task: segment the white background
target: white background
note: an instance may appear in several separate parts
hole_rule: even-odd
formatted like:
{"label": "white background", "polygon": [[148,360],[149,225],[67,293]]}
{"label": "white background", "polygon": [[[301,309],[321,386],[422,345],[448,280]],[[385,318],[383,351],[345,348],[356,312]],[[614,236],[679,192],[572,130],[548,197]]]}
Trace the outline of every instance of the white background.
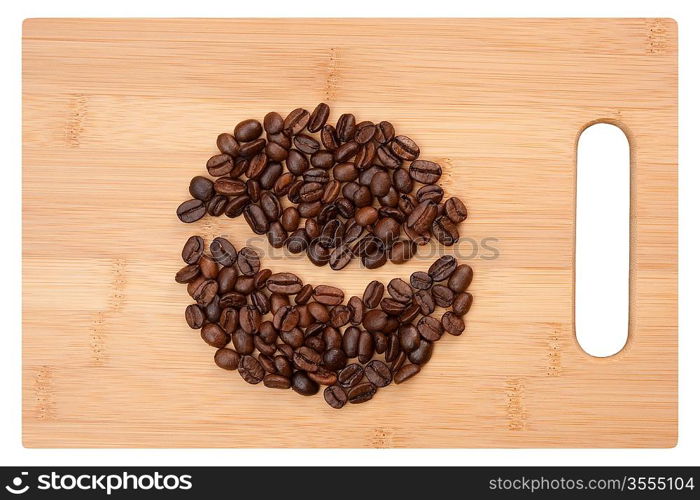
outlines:
{"label": "white background", "polygon": [[[619,2],[588,0],[584,2],[534,1],[471,2],[432,0],[424,2],[384,2],[357,0],[351,2],[293,1],[238,2],[234,0],[181,2],[171,0],[100,2],[94,1],[26,1],[5,3],[0,17],[4,73],[0,80],[2,105],[2,167],[4,191],[0,197],[2,220],[2,261],[0,355],[0,465],[303,465],[627,465],[698,465],[698,450],[700,443],[700,420],[697,383],[700,379],[700,331],[697,318],[697,294],[692,284],[698,280],[698,224],[696,218],[700,213],[698,189],[698,128],[695,123],[700,85],[698,70],[699,27],[691,1],[639,1]],[[679,252],[680,280],[679,439],[677,448],[656,450],[245,450],[50,450],[24,449],[21,441],[21,22],[26,17],[393,17],[674,17],[679,23],[680,51],[680,145],[679,156],[680,248]]]}

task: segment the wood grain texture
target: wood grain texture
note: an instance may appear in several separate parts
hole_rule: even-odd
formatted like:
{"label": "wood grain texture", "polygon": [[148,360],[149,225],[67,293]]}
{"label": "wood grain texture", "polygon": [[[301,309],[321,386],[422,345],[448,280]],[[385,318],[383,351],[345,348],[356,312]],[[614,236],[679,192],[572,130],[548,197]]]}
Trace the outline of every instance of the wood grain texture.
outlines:
{"label": "wood grain texture", "polygon": [[[473,20],[32,20],[25,21],[23,55],[23,354],[24,444],[32,447],[674,447],[677,430],[677,51],[675,22],[663,19]],[[184,226],[173,213],[186,196],[188,183],[214,151],[216,135],[242,119],[329,102],[333,121],[343,112],[353,112],[362,120],[389,120],[420,144],[424,157],[443,163],[445,190],[466,200],[471,216],[460,231],[471,239],[444,251],[469,261],[475,270],[475,304],[468,317],[466,335],[441,339],[431,363],[412,382],[382,390],[372,402],[335,411],[321,400],[249,385],[213,364],[213,350],[185,325],[182,311],[189,301],[183,286],[173,283],[182,245],[189,234],[226,235],[239,247],[248,242],[263,250],[268,267],[295,271],[309,283],[340,283],[348,296],[361,293],[369,279],[385,280],[426,268],[440,249],[426,248],[409,264],[368,272],[353,265],[339,272],[316,268],[303,258],[284,257],[252,234],[243,220],[210,219]],[[579,131],[595,120],[621,125],[631,140],[633,166],[631,327],[629,344],[609,360],[585,356],[575,340],[573,317],[575,146]],[[496,259],[482,246],[474,253],[472,242],[495,237]]]}

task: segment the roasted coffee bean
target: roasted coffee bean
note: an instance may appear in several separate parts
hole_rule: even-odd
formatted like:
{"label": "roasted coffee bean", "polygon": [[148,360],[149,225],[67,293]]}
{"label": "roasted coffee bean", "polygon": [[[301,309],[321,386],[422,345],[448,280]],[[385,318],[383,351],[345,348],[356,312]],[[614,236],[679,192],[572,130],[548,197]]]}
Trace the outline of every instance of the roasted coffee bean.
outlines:
{"label": "roasted coffee bean", "polygon": [[315,336],[320,336],[326,326],[322,323],[316,322],[307,327],[303,335],[307,338]]}
{"label": "roasted coffee bean", "polygon": [[314,133],[320,131],[326,123],[330,112],[330,109],[328,105],[324,103],[319,103],[313,111],[310,116],[307,126],[308,131]]}
{"label": "roasted coffee bean", "polygon": [[319,285],[314,288],[313,299],[322,304],[334,306],[342,303],[344,299],[344,292],[341,290],[335,287],[327,285]]}
{"label": "roasted coffee bean", "polygon": [[263,383],[266,387],[274,389],[289,389],[291,386],[291,380],[287,377],[280,375],[270,373],[265,375],[263,379]]}
{"label": "roasted coffee bean", "polygon": [[324,191],[324,187],[322,184],[315,182],[309,182],[302,185],[300,191],[300,199],[304,202],[314,202],[319,200],[322,198]]}
{"label": "roasted coffee bean", "polygon": [[427,185],[422,187],[417,191],[416,196],[418,201],[421,202],[428,200],[438,204],[441,202],[444,195],[444,191],[440,186],[436,185]]}
{"label": "roasted coffee bean", "polygon": [[395,207],[383,206],[379,210],[379,214],[380,218],[389,218],[393,219],[399,223],[403,223],[406,218],[405,214],[399,209]]}
{"label": "roasted coffee bean", "polygon": [[312,137],[304,134],[301,134],[294,136],[293,143],[298,150],[305,154],[310,155],[318,151],[320,147],[320,145],[318,141]]}
{"label": "roasted coffee bean", "polygon": [[298,204],[302,202],[301,195],[301,189],[304,184],[304,179],[296,179],[289,188],[289,192],[287,193],[287,197],[290,202],[294,204]]}
{"label": "roasted coffee bean", "polygon": [[310,162],[312,167],[327,170],[333,167],[335,163],[334,160],[334,155],[330,152],[326,150],[319,150],[310,155]]}
{"label": "roasted coffee bean", "polygon": [[246,171],[246,176],[252,179],[257,179],[263,172],[267,166],[268,162],[267,155],[263,152],[259,152],[261,153],[256,154],[251,158]]}
{"label": "roasted coffee bean", "polygon": [[[237,291],[234,291],[221,295],[219,304],[221,308],[226,308],[230,307],[234,308],[239,309],[245,305],[247,300],[245,294]],[[236,280],[236,284],[239,282]]]}
{"label": "roasted coffee bean", "polygon": [[358,344],[358,360],[363,364],[368,362],[372,357],[374,353],[374,340],[372,334],[366,331],[362,331],[359,337]]}
{"label": "roasted coffee bean", "polygon": [[295,349],[303,346],[304,342],[304,335],[302,331],[298,328],[293,328],[291,331],[281,332],[279,336],[284,343]]}
{"label": "roasted coffee bean", "polygon": [[321,200],[323,203],[328,205],[334,202],[338,197],[340,193],[341,187],[341,182],[333,180],[326,183]]}
{"label": "roasted coffee bean", "polygon": [[314,381],[321,385],[325,385],[329,386],[333,385],[337,383],[337,377],[336,373],[332,372],[321,366],[317,371],[308,373],[309,378]]}
{"label": "roasted coffee bean", "polygon": [[385,289],[383,283],[375,280],[368,284],[364,292],[362,300],[365,306],[369,309],[376,308],[379,304],[383,296]]}
{"label": "roasted coffee bean", "polygon": [[219,154],[211,157],[206,163],[206,167],[209,174],[214,177],[220,177],[229,174],[234,167],[234,162],[232,157],[226,154]]}
{"label": "roasted coffee bean", "polygon": [[371,205],[372,201],[372,194],[367,186],[361,186],[353,193],[352,200],[355,206],[359,208],[364,207]]}
{"label": "roasted coffee bean", "polygon": [[280,218],[280,222],[286,231],[290,232],[295,231],[299,227],[300,217],[299,213],[295,207],[288,207],[284,209]]}
{"label": "roasted coffee bean", "polygon": [[409,215],[407,219],[407,226],[419,233],[423,233],[429,231],[434,220],[437,214],[437,205],[430,201],[425,201],[418,204]]}
{"label": "roasted coffee bean", "polygon": [[282,211],[280,203],[277,197],[268,191],[266,191],[261,194],[260,201],[260,205],[266,217],[271,221],[275,221],[281,217]]}
{"label": "roasted coffee bean", "polygon": [[357,167],[352,163],[345,162],[347,163],[339,163],[333,167],[333,177],[337,180],[341,182],[349,182],[353,181],[357,179],[359,174]]}
{"label": "roasted coffee bean", "polygon": [[416,326],[411,324],[402,325],[399,329],[398,334],[401,348],[406,352],[409,353],[413,351],[418,348],[421,339],[420,334]]}
{"label": "roasted coffee bean", "polygon": [[270,306],[271,308],[269,297],[265,293],[260,290],[255,290],[251,295],[251,303],[258,311],[262,316],[270,312]]}
{"label": "roasted coffee bean", "polygon": [[351,140],[354,136],[356,127],[355,122],[355,115],[348,113],[341,115],[337,121],[335,129],[336,129],[338,138],[343,142],[347,142]]}
{"label": "roasted coffee bean", "polygon": [[346,329],[343,335],[342,343],[343,349],[346,354],[348,358],[355,358],[358,354],[359,342],[361,331],[359,328],[353,326]]}
{"label": "roasted coffee bean", "polygon": [[391,147],[387,144],[378,148],[376,152],[376,157],[382,165],[388,168],[395,169],[400,168],[402,164],[402,160],[392,151]]}
{"label": "roasted coffee bean", "polygon": [[221,195],[214,195],[205,205],[206,211],[209,215],[213,216],[218,217],[225,213],[226,207],[228,203],[228,197]]}
{"label": "roasted coffee bean", "polygon": [[233,166],[232,170],[228,173],[229,177],[236,179],[240,177],[247,169],[250,161],[248,157],[239,156],[233,160]]}
{"label": "roasted coffee bean", "polygon": [[252,141],[258,138],[262,133],[263,129],[261,124],[257,120],[251,119],[247,119],[237,124],[234,130],[234,136],[237,141],[244,142]]}
{"label": "roasted coffee bean", "polygon": [[200,271],[202,276],[207,279],[216,279],[219,269],[217,264],[210,256],[204,255],[200,258],[199,263]]}
{"label": "roasted coffee bean", "polygon": [[291,253],[296,254],[303,252],[307,249],[309,239],[306,233],[303,229],[297,229],[287,238],[286,245],[287,248]]}
{"label": "roasted coffee bean", "polygon": [[434,310],[435,306],[434,300],[429,290],[419,290],[414,296],[414,303],[419,306],[422,314],[425,315],[431,314]]}
{"label": "roasted coffee bean", "polygon": [[309,376],[304,371],[299,371],[293,374],[292,381],[292,389],[300,395],[309,396],[315,395],[319,390],[319,384],[309,378]]}
{"label": "roasted coffee bean", "polygon": [[343,369],[345,366],[347,361],[347,357],[345,353],[342,349],[335,348],[331,348],[323,354],[323,362],[326,368],[335,371]]}
{"label": "roasted coffee bean", "polygon": [[355,404],[363,403],[370,400],[376,392],[376,386],[371,383],[366,382],[355,386],[349,389],[347,396],[350,403]]}
{"label": "roasted coffee bean", "polygon": [[247,295],[251,294],[255,289],[254,276],[249,276],[243,275],[238,277],[234,286],[234,291],[240,294]]}
{"label": "roasted coffee bean", "polygon": [[201,336],[204,341],[211,346],[218,348],[224,347],[228,344],[230,337],[217,324],[209,323],[202,327],[201,332]]}
{"label": "roasted coffee bean", "polygon": [[401,350],[396,358],[391,362],[390,367],[391,371],[395,378],[397,372],[403,365],[406,359],[406,354],[407,353],[402,350]]}
{"label": "roasted coffee bean", "polygon": [[344,233],[344,224],[338,219],[330,219],[323,227],[319,236],[319,243],[324,246],[330,248],[334,248],[341,244]]}
{"label": "roasted coffee bean", "polygon": [[360,145],[354,159],[354,163],[357,167],[361,169],[365,169],[371,166],[375,159],[376,155],[376,147],[374,143],[370,142],[370,143]]}
{"label": "roasted coffee bean", "polygon": [[242,157],[249,158],[254,156],[262,152],[266,145],[266,140],[261,138],[247,143],[241,144],[239,153]]}
{"label": "roasted coffee bean", "polygon": [[398,207],[407,217],[411,215],[418,203],[414,196],[410,194],[400,194],[398,202]]}
{"label": "roasted coffee bean", "polygon": [[417,364],[409,363],[402,366],[397,370],[394,376],[394,382],[397,384],[401,384],[415,375],[420,372],[420,366]]}
{"label": "roasted coffee bean", "polygon": [[407,194],[412,192],[413,188],[413,180],[410,175],[408,171],[404,168],[397,168],[393,173],[393,183],[396,189],[401,193]]}
{"label": "roasted coffee bean", "polygon": [[465,291],[471,283],[473,278],[473,269],[468,265],[464,264],[456,267],[448,281],[449,288],[456,293],[460,293]]}
{"label": "roasted coffee bean", "polygon": [[377,309],[371,309],[373,310],[367,311],[363,319],[363,325],[367,330],[372,331],[382,331],[386,326],[388,319],[387,315],[384,311]]}
{"label": "roasted coffee bean", "polygon": [[309,372],[317,371],[322,361],[321,355],[313,349],[305,346],[300,346],[295,352],[292,360],[296,368],[302,370]]}
{"label": "roasted coffee bean", "polygon": [[361,364],[354,363],[347,366],[341,370],[338,374],[338,383],[343,387],[347,388],[352,387],[356,385],[361,381],[364,376],[364,369]]}
{"label": "roasted coffee bean", "polygon": [[397,190],[391,185],[386,195],[379,197],[378,200],[381,206],[384,207],[397,208],[399,199],[399,194]]}
{"label": "roasted coffee bean", "polygon": [[407,240],[400,240],[393,243],[389,251],[389,258],[393,264],[402,264],[410,260],[417,250],[417,246],[415,242]]}
{"label": "roasted coffee bean", "polygon": [[353,141],[351,141],[343,144],[337,148],[334,152],[334,158],[335,162],[339,163],[346,162],[353,158],[357,154],[360,149],[360,145]]}
{"label": "roasted coffee bean", "polygon": [[277,344],[278,351],[285,357],[291,362],[291,360],[293,356],[294,349],[289,345],[285,343],[281,343],[283,344]]}
{"label": "roasted coffee bean", "polygon": [[421,336],[425,339],[431,342],[435,342],[441,338],[443,331],[442,325],[437,319],[430,316],[425,316],[417,323],[417,328]]}
{"label": "roasted coffee bean", "polygon": [[254,351],[255,347],[254,342],[254,336],[241,328],[237,328],[232,335],[232,339],[233,345],[235,349],[239,354],[244,355],[250,354]]}
{"label": "roasted coffee bean", "polygon": [[364,304],[360,298],[356,296],[354,296],[349,299],[348,303],[348,307],[350,311],[350,321],[353,325],[357,325],[361,324],[365,312],[365,308]]}
{"label": "roasted coffee bean", "polygon": [[374,351],[378,354],[382,354],[386,351],[388,344],[388,339],[386,334],[381,332],[374,332],[371,334],[373,341],[374,347]]}
{"label": "roasted coffee bean", "polygon": [[200,329],[203,325],[205,320],[205,316],[203,311],[201,307],[197,304],[189,304],[185,310],[185,318],[187,323],[190,328],[195,329]]}
{"label": "roasted coffee bean", "polygon": [[454,292],[449,288],[443,285],[434,285],[431,291],[432,295],[437,306],[445,308],[449,307],[452,305],[454,298]]}
{"label": "roasted coffee bean", "polygon": [[190,182],[189,191],[193,198],[206,202],[214,196],[215,190],[215,184],[208,178],[201,176],[195,176]]}
{"label": "roasted coffee bean", "polygon": [[270,292],[291,295],[298,293],[302,288],[302,282],[297,276],[292,273],[283,272],[274,274],[267,280],[267,287]]}
{"label": "roasted coffee bean", "polygon": [[192,297],[198,304],[202,306],[206,306],[213,300],[217,293],[218,289],[218,283],[214,280],[204,280],[197,288],[193,293]]}
{"label": "roasted coffee bean", "polygon": [[361,257],[361,261],[364,267],[368,269],[375,269],[380,267],[384,265],[387,260],[387,256],[380,247],[377,251],[368,253]]}
{"label": "roasted coffee bean", "polygon": [[348,244],[348,245],[359,240],[362,235],[363,235],[364,229],[361,225],[357,224],[354,218],[346,222],[346,227],[343,239],[343,243]]}
{"label": "roasted coffee bean", "polygon": [[410,283],[412,287],[418,290],[426,290],[431,288],[433,283],[432,279],[429,274],[421,271],[417,271],[411,274]]}
{"label": "roasted coffee bean", "polygon": [[295,302],[297,305],[301,305],[305,304],[309,301],[312,296],[313,292],[313,286],[309,284],[303,286],[299,292],[295,296]]}
{"label": "roasted coffee bean", "polygon": [[307,255],[309,259],[314,265],[319,266],[324,266],[329,263],[331,255],[331,250],[320,244],[318,239],[309,244],[307,251]]}
{"label": "roasted coffee bean", "polygon": [[206,207],[203,201],[198,199],[193,199],[184,202],[178,207],[176,212],[178,217],[182,222],[191,223],[201,219],[206,213]]}
{"label": "roasted coffee bean", "polygon": [[194,292],[201,284],[205,279],[200,273],[196,278],[188,283],[187,284],[187,291],[190,296],[191,297]]}
{"label": "roasted coffee bean", "polygon": [[247,195],[252,203],[258,203],[260,198],[261,192],[260,184],[257,180],[253,179],[248,179],[245,184],[246,184],[246,191]]}
{"label": "roasted coffee bean", "polygon": [[383,171],[377,171],[373,176],[370,183],[370,188],[371,192],[374,196],[379,197],[386,195],[388,193],[391,186],[391,178],[387,172]]}
{"label": "roasted coffee bean", "polygon": [[275,143],[287,150],[291,149],[292,143],[291,136],[287,134],[287,132],[283,131],[276,134],[267,134],[267,138],[269,142]]}
{"label": "roasted coffee bean", "polygon": [[294,175],[301,175],[309,169],[309,163],[305,155],[299,151],[295,149],[291,149],[288,154],[286,162],[287,169]]}
{"label": "roasted coffee bean", "polygon": [[284,128],[284,121],[280,115],[276,112],[270,112],[265,115],[263,122],[263,126],[265,131],[269,134],[276,134],[281,132]]}
{"label": "roasted coffee bean", "polygon": [[298,204],[297,208],[301,216],[306,218],[315,217],[321,212],[322,207],[321,202],[318,201],[310,203],[304,202]]}
{"label": "roasted coffee bean", "polygon": [[413,298],[413,291],[410,285],[403,280],[399,278],[393,278],[389,283],[387,287],[387,292],[396,300],[404,304],[407,304],[411,302]]}
{"label": "roasted coffee bean", "polygon": [[388,366],[383,362],[379,360],[370,361],[365,368],[365,375],[369,381],[377,387],[385,387],[391,383],[393,376]]}
{"label": "roasted coffee bean", "polygon": [[390,298],[383,298],[380,302],[380,307],[386,314],[394,316],[398,316],[402,314],[406,307],[406,304]]}
{"label": "roasted coffee bean", "polygon": [[255,334],[254,339],[254,343],[255,347],[262,355],[258,358],[267,372],[274,373],[275,371],[274,366],[272,360],[269,356],[273,356],[277,349],[276,343],[267,343],[263,340],[261,336]]}
{"label": "roasted coffee bean", "polygon": [[220,238],[214,238],[209,246],[209,250],[213,259],[224,267],[232,266],[238,257],[238,253],[232,243],[225,238],[218,237]]}
{"label": "roasted coffee bean", "polygon": [[398,318],[400,324],[410,323],[418,316],[421,311],[420,307],[417,304],[413,303],[407,306]]}
{"label": "roasted coffee bean", "polygon": [[313,323],[313,318],[308,311],[307,305],[301,305],[296,307],[299,314],[299,320],[298,327],[305,328],[309,326]]}
{"label": "roasted coffee bean", "polygon": [[330,204],[323,207],[319,213],[317,217],[318,223],[321,225],[325,225],[329,221],[337,217],[338,213],[337,206],[334,204]]}
{"label": "roasted coffee bean", "polygon": [[267,168],[264,171],[259,178],[259,182],[262,189],[269,190],[273,189],[276,182],[283,173],[283,169],[282,164],[275,161],[268,164]]}
{"label": "roasted coffee bean", "polygon": [[295,181],[295,175],[290,172],[283,172],[276,181],[272,189],[273,193],[277,196],[280,197],[288,194],[290,188]]}
{"label": "roasted coffee bean", "polygon": [[213,188],[216,193],[227,196],[238,196],[246,194],[246,184],[242,181],[228,177],[220,177],[213,184]]}
{"label": "roasted coffee bean", "polygon": [[405,136],[401,135],[402,136],[396,136],[390,144],[392,152],[401,159],[409,161],[415,160],[420,155],[420,149],[413,140]]}
{"label": "roasted coffee bean", "polygon": [[227,217],[234,218],[239,216],[244,213],[245,208],[249,205],[251,201],[249,195],[241,195],[243,196],[234,197],[230,199],[225,207],[225,213]]}
{"label": "roasted coffee bean", "polygon": [[315,239],[319,237],[321,233],[321,227],[319,223],[316,219],[312,218],[310,219],[306,219],[304,226],[304,230],[307,235],[309,239]]}
{"label": "roasted coffee bean", "polygon": [[289,296],[278,293],[273,293],[270,296],[271,310],[274,315],[281,307],[286,306],[290,304]]}
{"label": "roasted coffee bean", "polygon": [[349,323],[351,318],[351,311],[347,306],[343,305],[337,305],[331,310],[330,319],[330,325],[336,328],[339,328]]}
{"label": "roasted coffee bean", "polygon": [[221,348],[216,351],[214,358],[215,364],[221,368],[227,370],[235,370],[238,368],[240,360],[240,355],[235,351],[231,349],[227,348]]}
{"label": "roasted coffee bean", "polygon": [[385,359],[387,363],[393,362],[398,356],[401,351],[400,339],[397,333],[387,335],[387,347],[385,351]]}
{"label": "roasted coffee bean", "polygon": [[244,209],[244,216],[246,221],[255,234],[265,234],[269,228],[269,222],[262,209],[258,205],[250,204]]}
{"label": "roasted coffee bean", "polygon": [[377,209],[371,206],[366,206],[361,208],[360,208],[355,212],[354,219],[356,223],[362,227],[369,226],[373,224],[377,221],[378,217],[378,213]]}
{"label": "roasted coffee bean", "polygon": [[233,135],[226,133],[221,133],[217,138],[217,146],[221,153],[226,154],[232,157],[238,156],[240,147]]}
{"label": "roasted coffee bean", "polygon": [[273,361],[278,374],[285,377],[291,377],[293,373],[293,367],[289,359],[284,355],[279,355],[274,357]]}
{"label": "roasted coffee bean", "polygon": [[302,108],[297,108],[290,113],[284,120],[284,130],[291,134],[295,135],[301,132],[307,125],[310,119],[310,115],[308,111]]}
{"label": "roasted coffee bean", "polygon": [[[268,159],[273,162],[279,162],[283,161],[287,158],[288,154],[288,149],[279,144],[271,141],[266,144],[265,149],[265,154]],[[268,168],[261,174],[260,178],[267,172]],[[272,166],[272,163],[268,164]]]}
{"label": "roasted coffee bean", "polygon": [[447,311],[442,315],[441,322],[442,326],[447,333],[457,336],[462,334],[465,328],[465,324],[463,320],[460,316],[455,313],[451,311]]}
{"label": "roasted coffee bean", "polygon": [[335,409],[339,409],[343,407],[347,402],[347,396],[344,390],[340,386],[336,385],[326,387],[324,391],[324,399],[328,405]]}
{"label": "roasted coffee bean", "polygon": [[318,302],[310,302],[308,305],[308,310],[311,315],[317,322],[322,323],[328,323],[330,319],[330,314],[328,309],[325,305]]}
{"label": "roasted coffee bean", "polygon": [[412,363],[420,365],[427,363],[430,359],[432,355],[433,349],[433,343],[422,339],[416,349],[408,354],[408,360]]}
{"label": "roasted coffee bean", "polygon": [[372,122],[366,121],[357,124],[355,128],[354,136],[354,140],[360,144],[365,144],[372,140],[376,132],[376,127]]}
{"label": "roasted coffee bean", "polygon": [[340,146],[340,142],[337,135],[335,127],[327,124],[322,128],[320,136],[322,144],[326,150],[333,152]]}
{"label": "roasted coffee bean", "polygon": [[260,258],[257,252],[252,247],[243,247],[238,253],[236,263],[239,271],[246,276],[254,276],[260,269]]}
{"label": "roasted coffee bean", "polygon": [[188,264],[192,265],[197,263],[202,255],[204,251],[204,243],[203,239],[199,236],[191,236],[186,242],[183,248],[181,253],[183,261]]}
{"label": "roasted coffee bean", "polygon": [[431,226],[431,231],[432,233],[440,243],[446,246],[452,246],[459,240],[459,233],[455,224],[446,216],[437,216],[434,220]]}
{"label": "roasted coffee bean", "polygon": [[306,171],[303,175],[303,180],[308,183],[315,183],[324,184],[329,181],[329,175],[327,171],[323,169],[317,168],[313,168]]}
{"label": "roasted coffee bean", "polygon": [[205,314],[207,321],[214,323],[218,323],[221,315],[220,299],[217,294],[205,308]]}
{"label": "roasted coffee bean", "polygon": [[448,217],[456,224],[461,222],[467,219],[468,213],[467,209],[462,201],[456,197],[452,197],[445,202],[445,212]]}
{"label": "roasted coffee bean", "polygon": [[386,246],[390,246],[398,237],[400,233],[401,226],[395,219],[386,217],[378,220],[375,224],[373,230],[375,236]]}
{"label": "roasted coffee bean", "polygon": [[276,329],[283,331],[288,331],[297,326],[299,319],[299,313],[295,306],[287,305],[277,310],[273,318],[273,324]]}
{"label": "roasted coffee bean", "polygon": [[254,356],[246,355],[241,357],[238,368],[239,373],[243,379],[245,381],[251,384],[256,384],[262,381],[265,375],[265,371],[259,361]]}
{"label": "roasted coffee bean", "polygon": [[395,131],[393,126],[390,122],[386,121],[381,121],[376,127],[375,131],[374,140],[381,144],[385,144],[389,142],[393,139],[395,135]]}
{"label": "roasted coffee bean", "polygon": [[452,308],[456,315],[463,316],[470,310],[473,299],[472,294],[467,292],[463,292],[455,295],[454,301],[452,305]]}
{"label": "roasted coffee bean", "polygon": [[276,221],[270,224],[267,234],[268,241],[273,248],[279,248],[283,247],[287,239],[288,235],[282,226],[280,222]]}
{"label": "roasted coffee bean", "polygon": [[224,330],[227,334],[231,334],[237,329],[238,325],[238,311],[231,307],[225,307],[221,312],[218,320],[219,324]]}
{"label": "roasted coffee bean", "polygon": [[437,259],[429,268],[428,273],[434,282],[439,282],[448,279],[453,273],[457,266],[456,258],[446,255]]}
{"label": "roasted coffee bean", "polygon": [[239,323],[241,327],[246,333],[253,334],[257,332],[261,323],[261,316],[257,309],[251,305],[247,305],[249,306],[242,307],[239,312]]}
{"label": "roasted coffee bean", "polygon": [[271,321],[265,321],[260,324],[259,330],[259,336],[265,343],[270,344],[275,344],[277,340],[278,336],[278,332],[274,327]]}
{"label": "roasted coffee bean", "polygon": [[409,172],[412,178],[416,181],[423,184],[435,184],[440,178],[442,174],[442,170],[439,164],[425,160],[414,160],[409,167]]}
{"label": "roasted coffee bean", "polygon": [[336,349],[342,349],[342,336],[338,328],[335,328],[331,326],[326,326],[323,330],[321,335],[325,343],[327,350]]}

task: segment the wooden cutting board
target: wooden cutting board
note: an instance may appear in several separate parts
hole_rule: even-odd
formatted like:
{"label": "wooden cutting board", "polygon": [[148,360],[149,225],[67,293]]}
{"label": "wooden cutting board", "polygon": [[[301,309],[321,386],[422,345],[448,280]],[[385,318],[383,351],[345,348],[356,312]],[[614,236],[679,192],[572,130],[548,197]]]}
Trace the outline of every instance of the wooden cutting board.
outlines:
{"label": "wooden cutting board", "polygon": [[[28,447],[671,447],[677,442],[677,42],[675,22],[663,19],[469,20],[31,20],[24,23],[23,72],[23,437]],[[243,220],[209,218],[192,225],[181,224],[174,215],[192,176],[204,173],[204,163],[215,150],[215,136],[245,118],[316,105],[320,100],[331,104],[333,121],[343,112],[354,112],[360,120],[387,120],[420,144],[424,157],[443,164],[445,191],[466,200],[471,216],[460,228],[469,239],[453,248],[424,247],[411,263],[368,272],[355,265],[338,272],[316,268],[304,258],[286,257],[251,232]],[[212,350],[184,322],[185,288],[173,282],[184,240],[193,233],[228,236],[239,248],[248,242],[266,254],[264,263],[275,271],[291,270],[311,283],[339,283],[348,295],[359,294],[371,279],[387,280],[426,268],[441,250],[473,265],[475,301],[464,336],[442,338],[426,368],[408,384],[383,389],[371,403],[332,410],[322,400],[245,384],[238,376],[215,367]],[[633,197],[632,285],[630,342],[620,354],[603,360],[587,356],[576,343],[573,322],[575,147],[579,132],[594,121],[609,121],[622,127],[632,142]]]}

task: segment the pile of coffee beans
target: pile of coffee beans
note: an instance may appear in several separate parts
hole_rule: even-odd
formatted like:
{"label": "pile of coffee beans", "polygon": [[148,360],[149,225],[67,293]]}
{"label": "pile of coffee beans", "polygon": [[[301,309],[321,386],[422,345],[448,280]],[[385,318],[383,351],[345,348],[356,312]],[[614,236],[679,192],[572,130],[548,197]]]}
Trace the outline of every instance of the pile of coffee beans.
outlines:
{"label": "pile of coffee beans", "polygon": [[356,121],[354,114],[342,114],[334,125],[328,123],[330,108],[322,102],[311,113],[301,108],[295,109],[285,118],[275,112],[267,113],[262,123],[253,119],[244,120],[235,126],[233,133],[222,133],[216,138],[219,152],[207,161],[206,167],[211,178],[198,175],[191,180],[189,190],[192,197],[177,208],[177,216],[185,223],[195,222],[206,215],[236,217],[242,215],[256,234],[265,234],[273,248],[285,247],[294,254],[305,252],[310,260],[319,267],[328,264],[334,270],[343,269],[357,256],[366,268],[377,268],[389,261],[398,264],[410,260],[419,245],[426,245],[433,235],[442,245],[452,245],[459,239],[458,224],[467,218],[467,209],[460,199],[452,197],[443,202],[444,190],[437,184],[443,172],[440,164],[419,158],[420,147],[407,136],[397,135],[391,122]]}
{"label": "pile of coffee beans", "polygon": [[304,284],[297,275],[287,272],[275,273],[262,267],[259,255],[250,246],[238,250],[226,238],[214,238],[207,254],[204,239],[192,235],[181,250],[186,265],[176,273],[175,281],[185,285],[194,302],[185,309],[185,320],[191,328],[200,330],[202,339],[216,350],[214,362],[224,370],[236,370],[246,382],[276,389],[292,389],[302,395],[309,396],[318,393],[322,384],[324,400],[333,408],[341,408],[347,403],[361,403],[372,399],[378,390],[393,382],[400,384],[417,374],[431,358],[434,344],[446,333],[460,336],[465,328],[463,317],[471,308],[472,296],[467,290],[472,280],[472,269],[467,265],[459,265],[453,256],[443,256],[436,260],[426,272],[413,272],[408,282],[396,277],[386,285],[376,280],[369,283],[362,297],[352,296],[347,301],[342,290],[333,286]]}

